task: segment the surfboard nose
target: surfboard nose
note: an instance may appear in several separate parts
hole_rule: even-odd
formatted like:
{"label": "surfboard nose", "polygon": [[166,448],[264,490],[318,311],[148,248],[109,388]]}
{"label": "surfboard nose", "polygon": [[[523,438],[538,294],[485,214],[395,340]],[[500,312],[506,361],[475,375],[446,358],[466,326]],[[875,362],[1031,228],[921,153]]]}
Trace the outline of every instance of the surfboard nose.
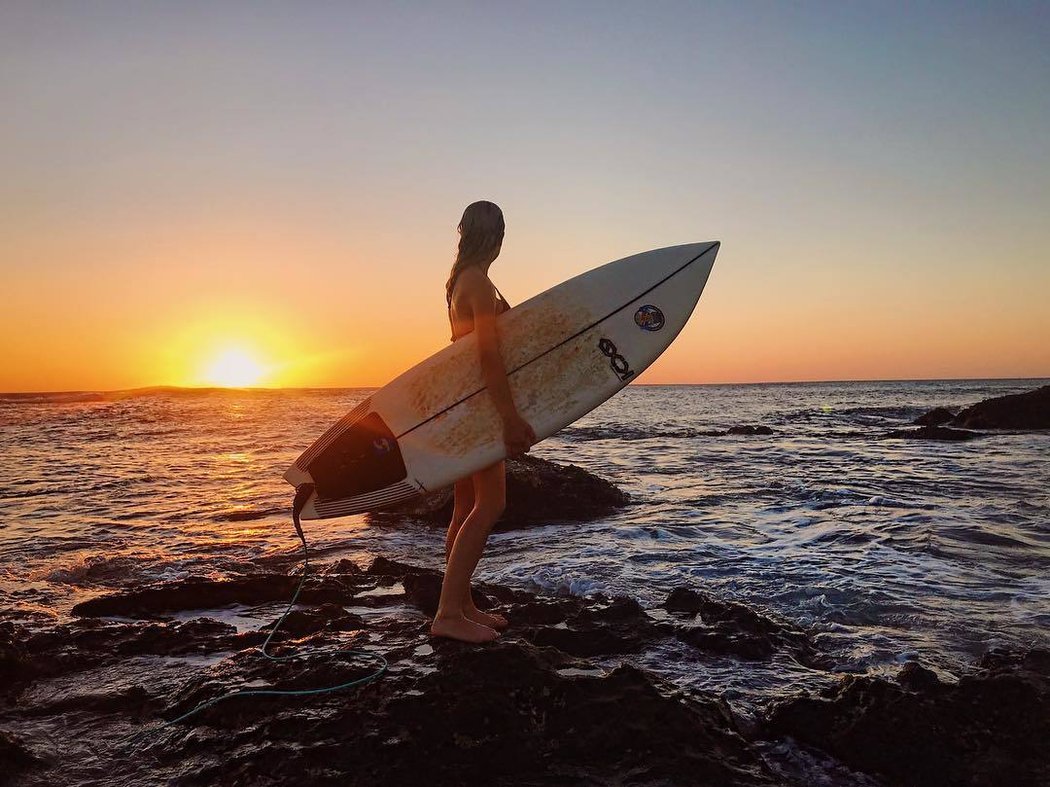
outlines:
{"label": "surfboard nose", "polygon": [[707,241],[688,244],[686,248],[692,258],[708,258],[713,259],[720,249],[720,241]]}

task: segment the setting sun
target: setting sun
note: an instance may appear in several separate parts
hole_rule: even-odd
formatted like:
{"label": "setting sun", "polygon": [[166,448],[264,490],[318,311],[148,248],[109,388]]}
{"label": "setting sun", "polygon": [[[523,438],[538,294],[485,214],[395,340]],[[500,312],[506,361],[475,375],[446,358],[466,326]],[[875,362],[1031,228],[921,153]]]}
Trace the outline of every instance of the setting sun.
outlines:
{"label": "setting sun", "polygon": [[258,385],[267,373],[267,368],[248,352],[239,348],[228,348],[223,350],[209,360],[205,366],[203,378],[206,383],[217,386],[226,387],[244,387]]}

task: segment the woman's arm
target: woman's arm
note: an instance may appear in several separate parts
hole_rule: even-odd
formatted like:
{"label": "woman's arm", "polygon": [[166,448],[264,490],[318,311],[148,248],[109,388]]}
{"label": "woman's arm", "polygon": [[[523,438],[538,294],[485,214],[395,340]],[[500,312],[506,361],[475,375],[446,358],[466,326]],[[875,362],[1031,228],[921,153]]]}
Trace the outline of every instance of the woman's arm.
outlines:
{"label": "woman's arm", "polygon": [[518,412],[511,393],[506,369],[500,352],[496,324],[496,305],[494,296],[487,280],[477,280],[472,277],[467,293],[472,310],[482,375],[504,427],[504,438],[509,455],[525,452],[535,441],[535,434]]}

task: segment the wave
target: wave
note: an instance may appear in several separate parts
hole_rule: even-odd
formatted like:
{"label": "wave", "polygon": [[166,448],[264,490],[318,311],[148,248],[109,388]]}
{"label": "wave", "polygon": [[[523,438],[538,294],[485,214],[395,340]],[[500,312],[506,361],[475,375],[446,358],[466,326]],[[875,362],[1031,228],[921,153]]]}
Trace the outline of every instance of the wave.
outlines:
{"label": "wave", "polygon": [[50,582],[76,586],[113,585],[133,578],[137,574],[145,573],[151,575],[155,574],[158,570],[155,560],[149,557],[138,557],[130,555],[112,557],[100,555],[96,555],[81,558],[53,569],[44,578]]}
{"label": "wave", "polygon": [[287,508],[278,508],[272,507],[263,509],[232,509],[218,514],[213,517],[217,521],[234,522],[253,521],[280,514],[288,514]]}
{"label": "wave", "polygon": [[684,428],[664,430],[659,429],[649,430],[625,426],[617,427],[568,427],[560,431],[557,436],[579,442],[616,439],[615,440],[631,441],[651,439],[687,439],[701,437],[719,437],[726,436],[727,432],[723,430],[705,430],[689,428]]}

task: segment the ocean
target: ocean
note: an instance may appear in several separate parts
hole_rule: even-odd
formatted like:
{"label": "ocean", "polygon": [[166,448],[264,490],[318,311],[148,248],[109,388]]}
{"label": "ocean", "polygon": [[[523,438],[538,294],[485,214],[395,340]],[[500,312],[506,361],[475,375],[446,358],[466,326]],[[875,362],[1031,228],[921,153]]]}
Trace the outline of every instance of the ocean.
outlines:
{"label": "ocean", "polygon": [[[894,671],[911,659],[950,676],[993,646],[1047,645],[1050,633],[1050,433],[1003,433],[963,443],[880,439],[934,406],[959,407],[1038,386],[1037,379],[629,387],[593,413],[532,449],[535,456],[575,464],[614,482],[632,496],[628,508],[592,523],[556,524],[492,535],[477,578],[546,594],[625,594],[654,609],[675,586],[688,585],[804,626],[840,672]],[[123,395],[0,395],[0,585],[5,619],[46,626],[68,619],[74,602],[160,580],[231,577],[286,563],[299,550],[288,513],[293,490],[280,477],[287,465],[337,418],[370,393],[371,389],[200,391],[175,389]],[[670,647],[640,656],[643,666],[686,688],[711,690],[745,707],[799,689],[826,686],[830,675],[784,660],[753,664],[697,665],[694,657]],[[357,516],[305,523],[311,547],[323,561],[346,557],[365,565],[377,554],[430,567],[440,567],[444,533],[420,525],[372,526]],[[274,618],[281,605],[272,608],[223,610],[211,615],[255,627]],[[733,425],[769,425],[773,435],[710,436]]]}

